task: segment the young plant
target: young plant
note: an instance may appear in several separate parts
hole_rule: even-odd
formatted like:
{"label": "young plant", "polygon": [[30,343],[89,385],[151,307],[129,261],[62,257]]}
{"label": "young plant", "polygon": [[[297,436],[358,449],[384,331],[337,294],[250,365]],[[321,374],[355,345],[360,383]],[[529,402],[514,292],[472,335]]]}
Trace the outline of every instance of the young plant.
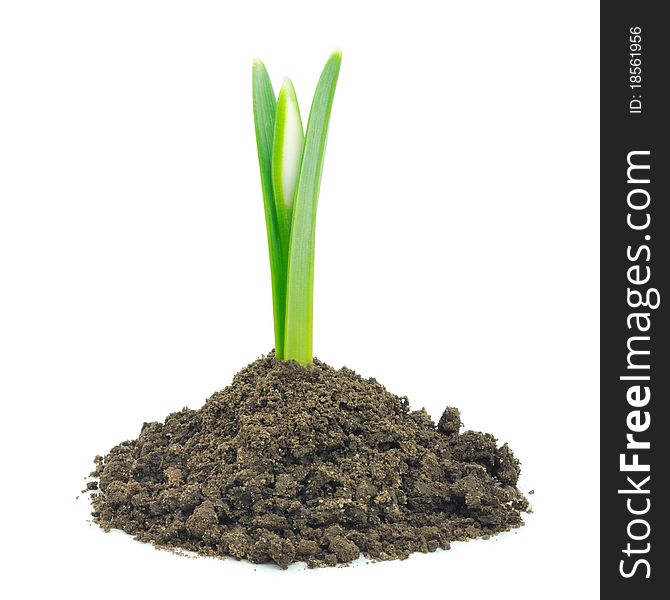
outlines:
{"label": "young plant", "polygon": [[253,66],[253,109],[271,269],[275,342],[275,350],[277,359],[295,360],[306,365],[312,361],[313,293],[316,213],[331,110],[341,62],[341,53],[337,50],[328,58],[315,91],[304,136],[297,97],[290,79],[285,78],[277,101],[267,70],[261,61],[255,60]]}

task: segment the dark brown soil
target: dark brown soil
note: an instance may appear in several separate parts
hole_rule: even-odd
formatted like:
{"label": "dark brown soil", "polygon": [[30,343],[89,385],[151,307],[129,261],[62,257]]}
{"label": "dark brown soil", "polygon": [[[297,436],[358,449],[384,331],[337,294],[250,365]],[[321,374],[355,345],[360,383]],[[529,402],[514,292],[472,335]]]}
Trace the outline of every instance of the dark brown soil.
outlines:
{"label": "dark brown soil", "polygon": [[295,561],[304,561],[310,566],[330,566],[355,560],[361,553],[375,560],[406,558],[411,552],[427,552],[449,547],[451,541],[487,536],[522,525],[521,512],[528,509],[527,501],[516,487],[520,466],[507,445],[498,447],[494,436],[470,431],[460,434],[461,423],[458,409],[447,408],[436,426],[424,410],[410,411],[407,399],[391,394],[374,379],[364,379],[347,368],[336,370],[317,360],[308,366],[276,361],[271,353],[240,371],[228,388],[214,394],[199,411],[186,409],[168,416],[164,423],[145,423],[138,439],[115,446],[107,456],[96,458],[99,492],[93,494],[94,519],[104,528],[122,529],[142,541],[219,556],[227,555],[257,563],[273,562],[284,568]]}

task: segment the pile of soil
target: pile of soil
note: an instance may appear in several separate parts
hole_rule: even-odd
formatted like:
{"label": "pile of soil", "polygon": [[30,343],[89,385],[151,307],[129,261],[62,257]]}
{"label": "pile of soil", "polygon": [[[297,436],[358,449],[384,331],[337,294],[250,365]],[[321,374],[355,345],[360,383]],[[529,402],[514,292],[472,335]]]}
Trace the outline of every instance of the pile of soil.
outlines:
{"label": "pile of soil", "polygon": [[310,566],[330,566],[358,559],[359,553],[376,560],[403,559],[411,553],[448,549],[451,541],[487,536],[519,526],[528,503],[516,486],[520,465],[506,444],[499,448],[493,435],[469,431],[462,433],[458,409],[447,407],[436,426],[424,410],[410,411],[407,398],[392,395],[374,379],[364,379],[348,368],[336,370],[317,360],[307,366],[275,359],[272,353],[238,372],[230,386],[214,394],[200,410],[184,409],[168,416],[164,423],[145,423],[138,438],[115,446],[105,457],[96,457],[98,492],[93,494],[93,517],[104,529],[118,528],[145,542],[217,556],[227,555],[257,563],[273,562],[283,568],[296,561],[304,561]]}

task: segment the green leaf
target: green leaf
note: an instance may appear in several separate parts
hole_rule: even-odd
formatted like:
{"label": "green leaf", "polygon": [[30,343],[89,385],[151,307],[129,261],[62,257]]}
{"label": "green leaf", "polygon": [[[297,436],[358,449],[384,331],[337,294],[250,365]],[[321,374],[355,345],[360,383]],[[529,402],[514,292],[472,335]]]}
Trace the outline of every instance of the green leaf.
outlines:
{"label": "green leaf", "polygon": [[255,60],[252,70],[253,107],[256,137],[269,250],[272,286],[275,345],[276,357],[281,360],[284,356],[284,341],[286,306],[286,255],[282,250],[281,237],[272,184],[272,150],[275,126],[276,100],[270,79],[264,64],[259,60]]}
{"label": "green leaf", "polygon": [[275,202],[283,253],[287,258],[291,231],[293,203],[297,184],[304,142],[303,128],[298,103],[293,85],[289,78],[285,78],[278,98],[274,133],[272,163],[272,174]]}
{"label": "green leaf", "polygon": [[306,364],[312,362],[313,298],[315,231],[317,206],[331,110],[341,62],[341,51],[336,51],[329,58],[320,77],[313,99],[307,127],[297,189],[294,203],[289,251],[286,296],[286,316],[285,357]]}

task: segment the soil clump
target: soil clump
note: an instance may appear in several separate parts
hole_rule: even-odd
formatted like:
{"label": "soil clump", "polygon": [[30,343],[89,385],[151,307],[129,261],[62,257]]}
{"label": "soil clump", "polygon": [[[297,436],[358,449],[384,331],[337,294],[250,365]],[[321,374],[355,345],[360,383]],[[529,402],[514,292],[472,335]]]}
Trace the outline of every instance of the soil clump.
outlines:
{"label": "soil clump", "polygon": [[283,568],[299,560],[312,567],[348,563],[362,555],[377,560],[404,559],[411,553],[447,549],[452,541],[489,536],[522,525],[522,514],[529,504],[516,485],[521,469],[508,445],[499,446],[491,434],[462,430],[459,410],[448,406],[436,426],[424,409],[411,411],[407,398],[393,395],[374,379],[364,379],[348,368],[334,369],[315,359],[311,366],[276,360],[272,352],[238,372],[230,386],[214,394],[199,410],[184,409],[168,416],[164,422],[145,423],[138,438],[115,446],[103,457],[96,457],[94,476],[99,488],[92,495],[94,520],[105,529],[118,528],[145,542],[217,556],[230,556],[258,563],[273,562]]}

